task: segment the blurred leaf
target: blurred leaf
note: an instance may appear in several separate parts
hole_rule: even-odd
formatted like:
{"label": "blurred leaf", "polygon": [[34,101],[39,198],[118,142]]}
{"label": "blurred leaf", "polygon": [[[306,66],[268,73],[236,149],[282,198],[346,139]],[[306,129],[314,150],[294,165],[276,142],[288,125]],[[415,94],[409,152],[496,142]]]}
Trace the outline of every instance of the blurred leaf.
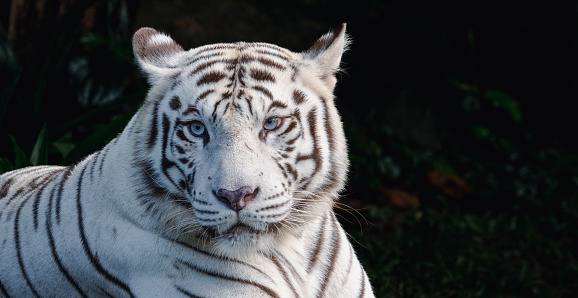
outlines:
{"label": "blurred leaf", "polygon": [[71,140],[71,134],[67,133],[57,140],[53,142],[52,141],[52,146],[54,146],[62,156],[62,157],[66,157],[76,146]]}
{"label": "blurred leaf", "polygon": [[46,123],[45,122],[38,137],[31,154],[30,160],[31,164],[36,165],[44,165],[48,163],[48,132]]}
{"label": "blurred leaf", "polygon": [[17,143],[15,137],[11,135],[9,135],[13,143],[13,150],[15,154],[15,161],[14,168],[17,169],[25,167],[30,166],[32,165],[24,152]]}
{"label": "blurred leaf", "polygon": [[519,104],[516,100],[506,93],[500,90],[488,89],[483,94],[483,98],[487,99],[492,103],[494,107],[503,109],[507,111],[510,115],[513,121],[517,123],[521,122],[522,118],[521,108],[520,110]]}

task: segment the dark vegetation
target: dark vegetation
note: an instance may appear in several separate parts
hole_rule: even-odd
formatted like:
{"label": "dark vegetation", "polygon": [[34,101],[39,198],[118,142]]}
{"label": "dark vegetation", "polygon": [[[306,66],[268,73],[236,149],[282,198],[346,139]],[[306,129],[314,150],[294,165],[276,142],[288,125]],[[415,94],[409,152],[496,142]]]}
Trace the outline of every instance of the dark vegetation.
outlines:
{"label": "dark vegetation", "polygon": [[578,158],[575,132],[578,122],[572,103],[578,99],[578,7],[575,1],[548,3],[521,1],[425,1],[421,2],[304,0],[300,1],[229,0],[223,1],[157,1],[151,0],[37,1],[15,0],[0,3],[0,172],[34,164],[70,164],[98,149],[119,133],[143,100],[148,85],[135,67],[129,39],[138,26],[151,26],[169,33],[187,48],[213,42],[245,40],[272,42],[300,52],[328,29],[346,21],[354,44],[344,57],[345,72],[340,75],[336,93],[345,124],[352,164],[349,184],[338,210],[368,271],[378,297],[572,297],[578,290]]}

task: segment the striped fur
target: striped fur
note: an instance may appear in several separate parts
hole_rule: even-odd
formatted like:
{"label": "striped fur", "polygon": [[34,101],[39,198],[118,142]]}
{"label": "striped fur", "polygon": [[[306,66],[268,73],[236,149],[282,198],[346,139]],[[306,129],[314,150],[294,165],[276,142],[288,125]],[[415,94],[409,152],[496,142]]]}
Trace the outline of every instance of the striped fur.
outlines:
{"label": "striped fur", "polygon": [[0,175],[0,297],[95,297],[374,297],[369,281],[332,209],[345,180],[348,164],[344,134],[333,100],[335,77],[347,41],[344,24],[341,29],[323,35],[307,52],[295,53],[272,44],[256,43],[213,44],[185,51],[168,36],[149,28],[140,29],[132,39],[135,54],[152,87],[142,107],[119,136],[101,150],[70,167],[41,166],[22,169]]}

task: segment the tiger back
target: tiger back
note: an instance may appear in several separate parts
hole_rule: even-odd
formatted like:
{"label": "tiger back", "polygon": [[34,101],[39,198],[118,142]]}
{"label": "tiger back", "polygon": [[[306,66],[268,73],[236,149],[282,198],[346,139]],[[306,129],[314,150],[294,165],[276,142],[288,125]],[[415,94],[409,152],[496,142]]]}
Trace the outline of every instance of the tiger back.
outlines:
{"label": "tiger back", "polygon": [[333,206],[345,182],[348,164],[346,143],[340,118],[332,100],[342,54],[348,45],[344,24],[340,29],[325,34],[307,51],[296,53],[272,44],[243,42],[202,46],[186,51],[168,36],[150,28],[141,28],[133,37],[134,53],[151,86],[144,103],[120,135],[102,149],[70,167],[42,166],[8,172],[0,177],[0,297],[90,297],[94,296],[143,297],[374,297],[370,283],[333,211]]}

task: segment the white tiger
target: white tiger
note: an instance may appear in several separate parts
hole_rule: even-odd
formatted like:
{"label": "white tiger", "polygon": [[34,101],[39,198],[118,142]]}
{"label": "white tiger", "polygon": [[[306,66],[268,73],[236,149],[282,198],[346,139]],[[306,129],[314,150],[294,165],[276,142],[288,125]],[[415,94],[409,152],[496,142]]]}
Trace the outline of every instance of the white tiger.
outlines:
{"label": "white tiger", "polygon": [[332,209],[345,180],[348,163],[345,138],[339,116],[333,102],[333,91],[342,54],[348,43],[344,23],[341,29],[325,34],[307,52],[295,53],[275,45],[264,43],[213,44],[185,51],[168,36],[149,28],[141,28],[133,37],[134,52],[152,87],[144,104],[120,135],[101,150],[70,167],[42,166],[23,169],[0,175],[0,297],[95,297],[374,297],[371,285]]}

